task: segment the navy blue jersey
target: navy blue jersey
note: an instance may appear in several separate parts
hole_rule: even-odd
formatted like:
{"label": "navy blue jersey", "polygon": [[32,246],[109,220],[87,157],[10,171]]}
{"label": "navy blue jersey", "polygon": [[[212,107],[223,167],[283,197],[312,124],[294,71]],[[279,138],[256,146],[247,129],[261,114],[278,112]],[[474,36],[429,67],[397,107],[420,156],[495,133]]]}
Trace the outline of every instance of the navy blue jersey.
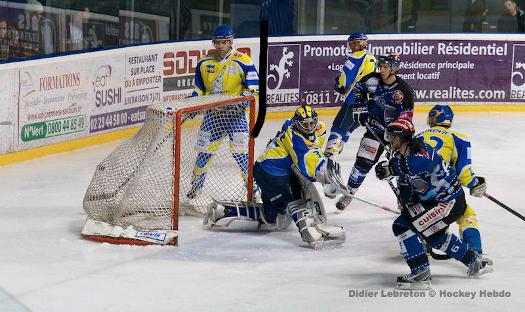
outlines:
{"label": "navy blue jersey", "polygon": [[395,81],[392,85],[387,85],[382,81],[380,73],[370,73],[362,78],[356,85],[355,89],[356,97],[361,97],[363,102],[367,105],[370,117],[370,125],[378,134],[383,132],[389,124],[399,118],[404,118],[411,121],[413,116],[414,104],[414,93],[412,88],[401,78],[397,76]]}
{"label": "navy blue jersey", "polygon": [[452,167],[447,167],[442,158],[433,147],[427,144],[423,143],[417,139],[411,139],[414,141],[409,143],[409,152],[407,155],[394,158],[391,160],[389,165],[394,174],[399,177],[398,183],[402,199],[406,203],[422,202],[441,203],[447,202],[459,196],[463,191],[457,177],[456,173]]}

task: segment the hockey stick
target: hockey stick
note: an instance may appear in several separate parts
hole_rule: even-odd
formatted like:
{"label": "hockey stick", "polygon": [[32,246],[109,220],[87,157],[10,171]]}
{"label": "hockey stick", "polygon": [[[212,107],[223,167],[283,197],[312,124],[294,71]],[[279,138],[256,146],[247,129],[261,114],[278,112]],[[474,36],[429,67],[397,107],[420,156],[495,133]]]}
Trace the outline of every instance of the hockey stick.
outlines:
{"label": "hockey stick", "polygon": [[400,214],[400,212],[394,209],[384,206],[374,203],[356,196],[350,193],[346,187],[342,188],[339,186],[337,186],[338,192],[339,192],[345,196],[347,196],[362,202],[378,208],[383,210],[397,214]]}
{"label": "hockey stick", "polygon": [[251,132],[251,136],[254,138],[257,138],[264,124],[266,114],[267,78],[268,50],[268,36],[269,24],[268,20],[261,20],[260,27],[260,43],[259,66],[259,105],[257,119],[255,124]]}
{"label": "hockey stick", "polygon": [[[439,254],[434,252],[431,247],[430,247],[425,244],[425,248],[428,253],[430,254],[433,259],[438,260],[447,260],[451,258],[449,255],[445,254]],[[399,203],[402,205],[403,209],[408,209],[405,205],[401,200],[399,191],[394,185],[392,181],[392,178],[388,179],[387,180],[387,181],[390,187],[394,193]],[[391,153],[391,150],[389,146],[385,145],[382,141],[377,135],[371,128],[368,122],[366,122],[365,125],[368,131],[372,133],[372,134],[380,143],[383,147],[387,153]]]}
{"label": "hockey stick", "polygon": [[517,217],[524,221],[525,221],[525,217],[519,213],[509,207],[490,195],[485,192],[483,195],[485,197],[497,204],[501,207],[508,211]]}
{"label": "hockey stick", "polygon": [[[384,149],[387,153],[391,153],[391,150],[389,146],[385,145],[381,139],[378,136],[371,128],[368,122],[367,123],[366,121],[365,126],[369,132],[373,133],[372,134],[376,139],[382,145]],[[390,187],[396,196],[398,200],[400,200],[398,191],[396,187],[394,185],[392,181],[392,178],[388,178],[387,181]]]}
{"label": "hockey stick", "polygon": [[358,197],[354,195],[350,192],[345,184],[342,180],[340,175],[337,170],[336,172],[331,171],[334,168],[330,168],[330,174],[329,174],[332,179],[331,183],[336,184],[334,185],[338,192],[345,196],[347,196],[370,205],[381,209],[387,211],[394,213],[399,214],[399,211],[380,205]]}

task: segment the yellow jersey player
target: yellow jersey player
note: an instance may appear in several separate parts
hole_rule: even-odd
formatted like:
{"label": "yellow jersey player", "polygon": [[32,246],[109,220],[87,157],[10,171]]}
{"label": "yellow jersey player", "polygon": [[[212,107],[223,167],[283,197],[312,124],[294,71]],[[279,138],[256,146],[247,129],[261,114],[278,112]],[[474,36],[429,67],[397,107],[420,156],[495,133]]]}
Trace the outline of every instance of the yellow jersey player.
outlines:
{"label": "yellow jersey player", "polygon": [[326,156],[336,156],[341,152],[343,145],[349,140],[349,134],[353,132],[360,124],[354,120],[353,111],[356,106],[356,95],[354,91],[355,84],[368,74],[378,71],[376,58],[367,51],[368,43],[368,39],[366,34],[362,32],[354,32],[348,38],[348,47],[352,52],[345,62],[339,74],[335,80],[335,91],[339,93],[344,97],[344,101],[333,122],[325,151]]}
{"label": "yellow jersey player", "polygon": [[[432,146],[442,157],[446,165],[451,167],[455,170],[459,180],[463,186],[469,188],[471,196],[482,197],[487,188],[485,178],[475,175],[471,166],[471,145],[466,136],[456,131],[449,129],[451,128],[454,115],[452,109],[447,105],[436,105],[430,110],[427,121],[430,128],[419,134],[418,137],[428,144]],[[462,238],[469,246],[469,248],[476,249],[481,253],[482,247],[480,235],[476,215],[473,209],[468,204],[465,213],[456,221],[459,227],[460,234]]]}
{"label": "yellow jersey player", "polygon": [[[211,39],[216,50],[200,59],[196,67],[194,91],[192,96],[199,96],[215,94],[238,95],[245,95],[252,94],[258,97],[258,74],[251,57],[232,48],[234,34],[232,28],[227,25],[220,25],[214,31]],[[245,110],[247,104],[240,104],[229,108],[218,110],[209,110],[206,114],[200,127],[197,144],[198,154],[194,168],[190,191],[186,194],[189,199],[197,197],[204,185],[207,173],[213,156],[218,149],[223,138],[228,137],[230,142],[229,146],[233,157],[237,163],[245,180],[247,179],[248,167],[248,149],[249,129]]]}
{"label": "yellow jersey player", "polygon": [[326,125],[318,119],[317,113],[309,105],[303,105],[296,110],[293,118],[285,121],[281,129],[267,145],[266,149],[258,158],[254,165],[253,172],[254,178],[261,190],[262,204],[221,202],[210,208],[204,223],[215,227],[234,228],[236,224],[249,222],[256,228],[265,227],[274,225],[278,229],[285,229],[292,221],[286,222],[288,215],[294,221],[304,242],[308,243],[310,247],[315,248],[337,245],[344,242],[345,236],[342,227],[327,225],[321,197],[312,182],[316,181],[326,185],[335,181],[334,176],[339,178],[339,165],[332,160],[323,156],[322,151],[326,138]]}

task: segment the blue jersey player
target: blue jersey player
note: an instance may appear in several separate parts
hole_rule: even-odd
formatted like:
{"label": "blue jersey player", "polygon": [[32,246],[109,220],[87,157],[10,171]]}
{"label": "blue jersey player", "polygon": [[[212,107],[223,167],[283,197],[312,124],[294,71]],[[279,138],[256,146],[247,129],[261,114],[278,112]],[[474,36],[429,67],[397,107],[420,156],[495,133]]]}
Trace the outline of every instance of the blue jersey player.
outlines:
{"label": "blue jersey player", "polygon": [[[366,126],[367,130],[361,140],[354,165],[348,179],[348,188],[351,194],[355,194],[370,170],[379,159],[383,152],[386,143],[383,139],[385,130],[389,124],[399,118],[413,119],[414,99],[413,90],[406,81],[396,75],[400,65],[399,55],[393,52],[387,55],[377,57],[380,73],[369,73],[357,83],[354,89],[356,100],[353,110],[354,128],[360,125]],[[344,210],[353,199],[349,196],[341,196],[336,205],[338,211]],[[325,189],[326,195],[333,198],[333,194]]]}
{"label": "blue jersey player", "polygon": [[[220,25],[214,31],[211,39],[216,50],[200,59],[196,67],[195,76],[195,82],[193,96],[199,96],[216,94],[237,95],[258,95],[258,74],[250,57],[232,48],[233,38],[233,31],[229,25]],[[244,104],[218,110],[209,110],[205,116],[199,130],[197,146],[198,154],[194,168],[191,183],[191,187],[187,194],[188,199],[192,199],[198,196],[204,186],[206,175],[215,153],[219,147],[222,140],[227,136],[230,142],[230,150],[239,167],[244,180],[246,181],[248,170],[248,147],[249,131]]]}
{"label": "blue jersey player", "polygon": [[394,233],[400,244],[402,254],[411,271],[409,275],[398,277],[397,282],[397,287],[403,289],[430,289],[430,264],[421,238],[431,247],[443,251],[449,256],[463,263],[467,268],[467,276],[474,277],[492,270],[492,261],[470,247],[453,233],[448,232],[448,227],[465,213],[466,208],[465,195],[457,176],[454,170],[446,166],[442,158],[434,148],[420,140],[413,137],[415,130],[411,121],[404,119],[399,119],[389,125],[385,133],[385,139],[398,154],[387,161],[382,161],[376,165],[376,176],[381,179],[392,177],[398,177],[398,185],[400,193],[400,198],[404,208],[401,214],[394,222],[392,228]]}

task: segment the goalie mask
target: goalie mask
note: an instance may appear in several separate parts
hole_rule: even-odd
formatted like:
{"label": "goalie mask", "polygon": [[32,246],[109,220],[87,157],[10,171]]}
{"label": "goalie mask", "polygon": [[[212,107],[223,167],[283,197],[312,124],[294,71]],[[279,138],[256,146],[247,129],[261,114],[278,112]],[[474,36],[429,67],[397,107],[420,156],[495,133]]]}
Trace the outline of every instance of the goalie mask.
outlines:
{"label": "goalie mask", "polygon": [[306,137],[311,140],[312,136],[313,136],[318,125],[318,116],[311,106],[307,105],[302,105],[296,110],[294,115],[292,119],[294,129],[302,134]]}
{"label": "goalie mask", "polygon": [[440,126],[448,128],[451,127],[454,115],[452,109],[447,105],[435,105],[430,111],[428,115],[427,122],[430,127]]}

